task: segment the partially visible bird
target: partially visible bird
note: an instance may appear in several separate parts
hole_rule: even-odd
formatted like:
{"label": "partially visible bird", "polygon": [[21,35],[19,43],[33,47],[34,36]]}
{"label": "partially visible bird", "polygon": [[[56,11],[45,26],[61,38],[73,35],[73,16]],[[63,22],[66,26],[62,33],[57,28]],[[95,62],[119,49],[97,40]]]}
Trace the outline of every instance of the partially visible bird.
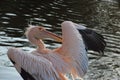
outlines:
{"label": "partially visible bird", "polygon": [[[26,34],[26,36],[30,42],[36,46],[38,48],[30,53],[25,52],[20,49],[14,48],[10,48],[8,51],[8,56],[13,64],[24,80],[68,80],[65,76],[66,74],[71,73],[73,77],[73,79],[78,78],[83,78],[83,77],[87,71],[88,67],[88,59],[87,54],[86,47],[88,47],[88,49],[92,49],[99,52],[99,51],[103,51],[105,44],[103,37],[100,36],[102,35],[98,35],[96,36],[97,33],[96,32],[92,32],[95,34],[92,34],[90,33],[91,36],[87,36],[89,35],[88,29],[86,32],[86,28],[82,26],[78,26],[78,25],[70,21],[65,21],[61,24],[62,28],[62,37],[56,35],[46,30],[42,27],[35,26],[31,26],[27,29]],[[44,38],[51,38],[56,40],[57,41],[62,42],[62,44],[59,48],[52,50],[46,48],[42,39],[46,39]],[[91,48],[92,43],[87,43],[90,37],[91,38],[93,37],[94,39],[89,40],[91,41],[95,41],[96,45],[98,43],[97,47],[98,49]],[[77,30],[78,28],[79,30],[79,31]],[[94,47],[97,45],[93,46]],[[80,34],[79,32],[80,30]],[[102,46],[101,44],[102,42]],[[90,31],[91,33],[91,30]]]}

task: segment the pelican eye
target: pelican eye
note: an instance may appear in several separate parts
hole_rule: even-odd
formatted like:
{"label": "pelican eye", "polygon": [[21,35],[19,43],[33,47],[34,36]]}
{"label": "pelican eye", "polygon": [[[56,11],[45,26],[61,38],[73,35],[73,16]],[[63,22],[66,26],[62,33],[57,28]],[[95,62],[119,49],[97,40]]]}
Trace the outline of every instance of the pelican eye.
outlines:
{"label": "pelican eye", "polygon": [[44,28],[39,28],[40,31],[44,30]]}

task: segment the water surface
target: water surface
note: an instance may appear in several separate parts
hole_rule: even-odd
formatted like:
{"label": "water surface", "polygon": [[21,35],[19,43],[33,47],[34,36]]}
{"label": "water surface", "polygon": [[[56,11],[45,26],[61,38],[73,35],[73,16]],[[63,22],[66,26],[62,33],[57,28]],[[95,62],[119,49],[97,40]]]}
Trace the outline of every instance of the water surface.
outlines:
{"label": "water surface", "polygon": [[[61,34],[61,28],[60,26],[61,22],[65,21],[66,20],[70,20],[74,22],[83,24],[83,25],[96,31],[104,36],[107,43],[107,46],[105,50],[105,56],[102,57],[91,54],[92,53],[96,53],[90,51],[88,55],[89,59],[89,68],[88,72],[84,78],[86,80],[120,80],[120,1],[118,0],[67,0],[36,0],[32,1],[22,0],[1,0],[0,3],[0,80],[7,80],[11,79],[14,80],[18,79],[23,80],[19,78],[21,76],[19,76],[7,57],[6,53],[9,47],[17,47],[27,51],[30,51],[36,48],[30,44],[24,35],[24,32],[27,27],[28,24],[39,25],[43,26],[50,31],[51,31],[59,35]],[[46,46],[51,49],[60,46],[60,44],[55,42],[56,41],[45,40]],[[9,74],[7,77],[5,75]]]}

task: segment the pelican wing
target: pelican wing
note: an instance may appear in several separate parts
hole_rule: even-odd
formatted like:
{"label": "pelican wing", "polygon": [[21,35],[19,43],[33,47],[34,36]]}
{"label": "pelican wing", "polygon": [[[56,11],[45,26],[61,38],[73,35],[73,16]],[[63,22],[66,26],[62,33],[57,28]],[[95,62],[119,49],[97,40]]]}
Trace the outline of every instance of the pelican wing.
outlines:
{"label": "pelican wing", "polygon": [[75,24],[75,25],[77,28],[79,32],[82,36],[87,49],[90,50],[96,51],[100,53],[103,53],[106,45],[106,43],[103,36],[92,30],[85,27],[81,25]]}
{"label": "pelican wing", "polygon": [[52,63],[43,57],[41,56],[35,56],[34,54],[30,54],[26,53],[23,51],[19,49],[13,48],[12,48],[8,50],[8,56],[14,65],[17,70],[23,78],[25,80],[59,80],[59,77],[56,71],[52,65]]}
{"label": "pelican wing", "polygon": [[72,68],[71,71],[72,75],[76,78],[76,77],[80,77],[82,78],[85,74],[87,72],[88,66],[88,59],[87,54],[84,43],[82,37],[79,33],[74,24],[72,24],[74,23],[70,21],[66,21],[62,23],[62,38],[63,38],[61,50],[62,51],[64,56],[69,57],[67,58],[71,60],[69,61]]}

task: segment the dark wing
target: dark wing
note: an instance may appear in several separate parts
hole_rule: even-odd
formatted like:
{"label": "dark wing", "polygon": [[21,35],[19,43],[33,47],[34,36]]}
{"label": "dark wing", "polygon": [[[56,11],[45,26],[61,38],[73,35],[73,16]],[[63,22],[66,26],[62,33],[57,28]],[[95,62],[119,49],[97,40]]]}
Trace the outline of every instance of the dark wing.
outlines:
{"label": "dark wing", "polygon": [[[96,51],[100,53],[104,53],[104,50],[106,46],[106,43],[103,36],[100,34],[99,34],[93,30],[89,29],[88,29],[84,27],[85,28],[77,28],[79,32],[82,36],[87,49],[90,50]],[[81,25],[79,26],[78,24],[77,27],[83,27]]]}
{"label": "dark wing", "polygon": [[24,80],[59,80],[59,78],[58,74],[54,68],[51,62],[46,59],[45,58],[41,56],[37,56],[33,54],[27,53],[26,53],[23,51],[19,49],[14,48],[10,48],[8,51],[8,56],[13,64],[14,64],[15,67],[20,74]]}

